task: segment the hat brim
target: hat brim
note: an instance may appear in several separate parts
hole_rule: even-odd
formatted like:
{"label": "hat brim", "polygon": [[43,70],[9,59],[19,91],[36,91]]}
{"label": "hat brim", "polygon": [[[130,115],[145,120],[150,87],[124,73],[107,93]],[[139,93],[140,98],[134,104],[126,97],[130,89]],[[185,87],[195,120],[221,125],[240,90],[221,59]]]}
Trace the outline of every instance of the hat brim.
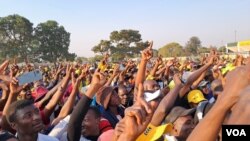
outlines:
{"label": "hat brim", "polygon": [[181,117],[194,114],[196,110],[196,108],[191,108],[193,109],[188,109],[182,112],[182,114],[178,117]]}

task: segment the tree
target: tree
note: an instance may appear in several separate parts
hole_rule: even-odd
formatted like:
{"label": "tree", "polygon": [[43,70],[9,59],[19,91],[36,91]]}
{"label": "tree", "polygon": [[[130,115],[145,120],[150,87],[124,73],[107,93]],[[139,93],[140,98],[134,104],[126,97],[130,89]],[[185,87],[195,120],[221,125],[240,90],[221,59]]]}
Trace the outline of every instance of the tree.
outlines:
{"label": "tree", "polygon": [[164,57],[173,57],[182,56],[184,55],[184,51],[181,45],[175,42],[171,42],[173,43],[170,43],[164,46],[158,50],[158,54],[163,56]]}
{"label": "tree", "polygon": [[92,50],[94,53],[101,53],[99,54],[103,55],[110,50],[111,46],[111,42],[107,40],[101,40],[99,44],[93,47]]}
{"label": "tree", "polygon": [[187,53],[189,54],[187,55],[197,55],[198,54],[198,50],[201,46],[201,42],[199,38],[195,36],[193,36],[193,38],[192,36],[188,42],[187,41],[186,47],[187,48],[185,48]]}
{"label": "tree", "polygon": [[138,30],[134,30],[128,29],[130,30],[126,30],[114,31],[110,33],[110,40],[101,40],[100,43],[92,48],[92,51],[96,53],[100,53],[102,55],[106,52],[112,53],[111,54],[112,59],[117,61],[123,59],[127,57],[133,57],[136,55],[140,54],[140,51],[146,48],[148,44],[147,42],[142,42],[141,35]]}
{"label": "tree", "polygon": [[84,57],[78,57],[74,60],[77,62],[81,64],[87,62],[88,62],[88,58]]}
{"label": "tree", "polygon": [[33,35],[33,24],[27,19],[26,18],[16,14],[12,15],[8,15],[10,16],[0,18],[0,43],[1,57],[4,58],[8,58],[19,57],[20,60],[24,60],[31,52],[33,45],[32,47]]}
{"label": "tree", "polygon": [[198,53],[209,53],[210,52],[210,48],[205,47],[201,47],[198,49]]}
{"label": "tree", "polygon": [[65,59],[68,61],[74,61],[77,56],[75,53],[66,53],[65,56],[66,54]]}
{"label": "tree", "polygon": [[226,52],[226,47],[225,46],[221,46],[218,50],[219,52],[224,53]]}
{"label": "tree", "polygon": [[46,21],[48,22],[38,24],[36,28],[35,29],[35,36],[38,43],[38,48],[36,48],[35,54],[45,61],[54,62],[54,64],[57,60],[61,59],[61,60],[65,59],[70,60],[75,60],[73,59],[77,56],[74,53],[72,54],[68,52],[70,41],[70,33],[65,30],[63,26],[59,26],[57,22],[55,21]]}

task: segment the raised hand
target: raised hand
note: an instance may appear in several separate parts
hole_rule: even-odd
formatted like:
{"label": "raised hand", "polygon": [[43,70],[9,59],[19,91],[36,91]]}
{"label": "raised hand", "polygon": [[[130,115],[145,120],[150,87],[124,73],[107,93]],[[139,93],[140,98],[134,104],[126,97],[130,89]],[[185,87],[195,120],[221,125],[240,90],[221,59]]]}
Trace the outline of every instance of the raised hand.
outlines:
{"label": "raised hand", "polygon": [[142,60],[148,61],[149,60],[153,57],[153,53],[152,48],[153,44],[152,40],[149,44],[149,45],[146,49],[142,51]]}
{"label": "raised hand", "polygon": [[18,65],[14,64],[11,66],[10,72],[10,76],[16,76],[16,75],[19,70],[19,69]]}
{"label": "raised hand", "polygon": [[69,78],[70,78],[71,74],[71,73],[73,70],[73,66],[68,64],[66,68],[66,77]]}
{"label": "raised hand", "polygon": [[91,85],[99,87],[101,87],[105,84],[107,80],[105,76],[103,75],[105,74],[103,74],[97,70],[94,74],[91,81]]}
{"label": "raised hand", "polygon": [[159,65],[163,63],[162,56],[159,56],[156,61],[157,64]]}
{"label": "raised hand", "polygon": [[223,93],[221,94],[219,98],[224,99],[221,101],[228,102],[226,103],[230,106],[233,106],[238,100],[240,92],[240,90],[242,90],[250,84],[250,64],[245,65],[247,66],[242,66],[238,67],[234,70],[230,72],[226,75],[224,89]]}
{"label": "raised hand", "polygon": [[[144,93],[142,84],[139,84],[139,89],[138,91],[136,104],[135,104],[131,107],[127,108],[125,111],[125,118],[120,121],[122,126],[119,126],[120,132],[116,133],[119,135],[121,131],[122,132],[118,140],[120,141],[121,140],[125,138],[128,140],[136,140],[137,137],[145,130],[151,119],[153,114],[147,110],[149,106],[144,103],[145,102],[142,98],[143,93]],[[118,130],[117,128],[116,130]]]}
{"label": "raised hand", "polygon": [[56,75],[59,75],[64,69],[62,65],[63,64],[59,64],[58,68],[56,72]]}
{"label": "raised hand", "polygon": [[180,74],[175,74],[173,78],[173,80],[176,86],[177,85],[185,85],[181,82],[180,78]]}
{"label": "raised hand", "polygon": [[18,80],[14,77],[13,77],[11,82],[10,85],[10,92],[11,94],[15,94],[15,95],[20,93],[18,92],[21,92],[23,88],[24,88],[28,85],[27,84],[23,86],[18,86]]}
{"label": "raised hand", "polygon": [[120,67],[118,63],[117,66],[116,64],[113,70],[113,74],[111,75],[115,76],[119,74],[119,67]]}
{"label": "raised hand", "polygon": [[86,65],[82,67],[81,75],[80,75],[82,78],[83,79],[84,77],[85,79],[88,74],[90,66],[88,65]]}
{"label": "raised hand", "polygon": [[136,98],[136,103],[134,104],[139,105],[140,105],[144,107],[146,109],[147,113],[152,113],[151,107],[149,105],[145,100],[144,97],[144,90],[143,85],[141,82],[138,87],[138,92]]}
{"label": "raised hand", "polygon": [[174,64],[173,60],[168,60],[166,66],[169,67],[173,65]]}
{"label": "raised hand", "polygon": [[9,64],[9,60],[5,60],[0,66],[0,74],[2,74]]}

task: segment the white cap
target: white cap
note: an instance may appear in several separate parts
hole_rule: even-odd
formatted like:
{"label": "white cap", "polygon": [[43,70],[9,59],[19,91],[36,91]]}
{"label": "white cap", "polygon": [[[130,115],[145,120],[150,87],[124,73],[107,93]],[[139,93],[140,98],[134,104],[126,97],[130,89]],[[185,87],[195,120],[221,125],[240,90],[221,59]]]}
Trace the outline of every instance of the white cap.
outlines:
{"label": "white cap", "polygon": [[154,93],[146,92],[144,94],[144,99],[147,101],[145,102],[149,102],[159,97],[161,93],[160,94],[160,90],[155,91]]}

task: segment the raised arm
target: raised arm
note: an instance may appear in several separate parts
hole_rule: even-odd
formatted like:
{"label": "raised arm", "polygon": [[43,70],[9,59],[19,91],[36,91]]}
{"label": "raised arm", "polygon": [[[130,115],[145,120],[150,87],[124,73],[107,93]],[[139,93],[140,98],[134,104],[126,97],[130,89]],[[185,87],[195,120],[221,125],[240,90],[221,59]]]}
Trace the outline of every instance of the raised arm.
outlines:
{"label": "raised arm", "polygon": [[87,112],[93,97],[98,90],[106,83],[106,79],[102,73],[97,72],[96,71],[93,77],[89,88],[86,93],[80,100],[75,107],[71,115],[68,127],[67,134],[68,141],[79,141],[81,134],[81,124]]}
{"label": "raised arm", "polygon": [[113,73],[108,80],[105,85],[108,86],[110,86],[113,80],[119,73],[119,65],[116,65],[113,71]]}
{"label": "raised arm", "polygon": [[200,83],[204,78],[206,74],[207,71],[204,71],[198,78],[196,81],[194,81],[191,87],[194,89],[196,89]]}
{"label": "raised arm", "polygon": [[[224,120],[226,115],[232,106],[237,102],[239,98],[240,90],[242,90],[249,85],[250,80],[249,77],[245,76],[249,76],[250,68],[250,64],[246,65],[248,66],[238,68],[235,70],[229,73],[226,78],[226,83],[223,91],[219,97],[218,95],[218,98],[215,104],[203,119],[195,128],[190,135],[187,140],[190,141],[198,140],[203,139],[203,141],[209,141],[216,140],[217,137],[219,133],[219,131]],[[206,130],[206,132],[203,131]]]}
{"label": "raised arm", "polygon": [[184,86],[181,90],[180,93],[180,97],[183,97],[190,89],[190,88],[195,81],[201,76],[201,74],[211,67],[213,63],[213,61],[215,57],[216,56],[211,56],[208,62],[209,63],[207,63],[197,70],[192,73],[188,78],[187,81]]}
{"label": "raised arm", "polygon": [[162,58],[160,57],[158,57],[156,61],[152,70],[151,69],[150,74],[153,78],[155,76],[156,72],[158,69],[159,65],[163,64],[162,63]]}
{"label": "raised arm", "polygon": [[67,100],[63,106],[57,118],[53,120],[52,125],[56,125],[60,120],[64,118],[69,114],[70,114],[70,113],[73,108],[75,101],[76,96],[79,92],[79,87],[80,83],[85,76],[83,70],[81,74],[76,80],[74,77],[74,73],[72,73],[71,80],[73,88],[71,93]]}
{"label": "raised arm", "polygon": [[0,66],[0,74],[2,74],[5,69],[9,64],[9,60],[5,60]]}
{"label": "raised arm", "polygon": [[7,121],[6,117],[7,111],[8,110],[10,105],[17,100],[17,97],[18,95],[24,87],[25,86],[18,86],[18,80],[15,78],[13,78],[12,81],[12,83],[10,83],[10,93],[6,103],[3,110],[2,119],[1,125],[2,129],[10,131],[12,130],[10,126]]}
{"label": "raised arm", "polygon": [[143,51],[142,53],[142,57],[140,62],[138,71],[135,82],[135,87],[136,89],[134,90],[138,89],[139,84],[144,82],[145,78],[146,67],[147,63],[153,56],[152,48],[153,44],[153,42],[150,42],[148,48]]}
{"label": "raised arm", "polygon": [[8,87],[4,82],[0,82],[0,87],[2,90],[2,94],[0,102],[0,111],[2,111],[7,101],[8,97],[8,92],[9,88]]}
{"label": "raised arm", "polygon": [[50,90],[49,91],[45,96],[45,97],[41,99],[41,100],[36,103],[37,106],[40,107],[44,108],[48,102],[49,102],[52,97],[56,92],[59,87],[60,85],[61,87],[62,81],[60,81],[57,85]]}
{"label": "raised arm", "polygon": [[180,90],[183,86],[183,84],[181,82],[178,74],[176,74],[173,79],[174,79],[175,85],[174,89],[171,90],[161,101],[155,112],[151,121],[151,124],[155,126],[159,126],[164,119],[166,115],[171,109],[173,107],[176,100],[179,92]]}
{"label": "raised arm", "polygon": [[69,66],[68,64],[66,72],[66,76],[64,77],[61,85],[57,90],[56,92],[52,97],[48,104],[45,106],[44,111],[45,118],[49,119],[50,116],[53,112],[56,106],[62,97],[67,87],[68,83],[69,82],[72,70],[72,66]]}

